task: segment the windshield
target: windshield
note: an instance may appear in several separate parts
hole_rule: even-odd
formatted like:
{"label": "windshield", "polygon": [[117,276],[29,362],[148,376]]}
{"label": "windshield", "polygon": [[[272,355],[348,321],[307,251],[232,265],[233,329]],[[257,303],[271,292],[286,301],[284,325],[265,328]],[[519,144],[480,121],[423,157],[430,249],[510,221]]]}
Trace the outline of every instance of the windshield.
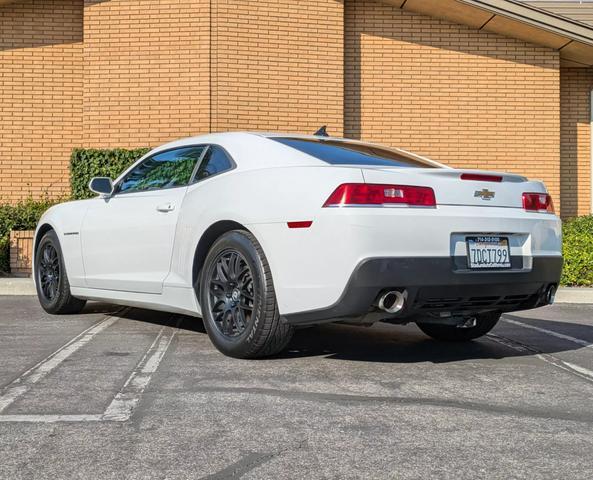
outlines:
{"label": "windshield", "polygon": [[271,139],[300,151],[332,165],[361,165],[418,168],[435,168],[433,164],[407,157],[393,150],[372,145],[326,139],[309,139],[282,137],[271,137]]}

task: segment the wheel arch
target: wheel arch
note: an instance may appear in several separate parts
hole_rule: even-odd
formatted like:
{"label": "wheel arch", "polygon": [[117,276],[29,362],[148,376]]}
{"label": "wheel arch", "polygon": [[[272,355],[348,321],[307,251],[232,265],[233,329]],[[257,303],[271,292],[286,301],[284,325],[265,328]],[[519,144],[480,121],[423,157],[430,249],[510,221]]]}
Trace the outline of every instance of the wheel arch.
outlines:
{"label": "wheel arch", "polygon": [[211,247],[218,238],[229,231],[240,230],[251,231],[241,223],[231,220],[220,220],[209,226],[201,236],[194,253],[192,269],[192,284],[196,290],[199,290],[199,276],[204,262]]}
{"label": "wheel arch", "polygon": [[39,226],[35,234],[34,240],[33,251],[33,258],[35,258],[37,253],[37,247],[40,241],[46,233],[50,231],[55,229],[52,224],[47,223],[43,223],[43,224]]}

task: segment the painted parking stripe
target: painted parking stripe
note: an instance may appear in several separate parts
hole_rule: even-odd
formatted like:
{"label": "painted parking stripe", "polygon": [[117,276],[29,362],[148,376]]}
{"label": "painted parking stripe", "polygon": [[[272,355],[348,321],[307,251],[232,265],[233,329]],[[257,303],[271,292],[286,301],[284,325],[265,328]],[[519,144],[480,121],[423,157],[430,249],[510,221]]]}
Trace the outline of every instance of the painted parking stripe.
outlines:
{"label": "painted parking stripe", "polygon": [[551,354],[546,354],[526,344],[495,334],[491,333],[487,334],[487,338],[495,342],[525,354],[529,353],[535,355],[535,357],[557,368],[587,381],[593,383],[593,371],[572,363],[564,361],[557,357]]}
{"label": "painted parking stripe", "polygon": [[170,345],[177,331],[171,331],[163,327],[152,344],[131,374],[120,391],[117,394],[102,416],[102,420],[107,421],[114,421],[125,422],[132,416],[141,399],[143,393],[157,369]]}
{"label": "painted parking stripe", "polygon": [[503,319],[506,322],[518,326],[536,331],[577,344],[586,348],[593,349],[593,345],[591,342],[560,333],[535,326],[504,316]]}
{"label": "painted parking stripe", "polygon": [[88,422],[101,421],[102,417],[100,414],[96,415],[81,414],[77,415],[45,415],[23,414],[17,415],[0,415],[0,423],[14,422],[29,423],[47,423],[70,422]]}
{"label": "painted parking stripe", "polygon": [[25,372],[7,386],[0,397],[0,413],[4,410],[20,397],[30,390],[33,385],[45,377],[65,360],[89,342],[93,337],[107,328],[117,321],[119,317],[111,316],[106,318],[102,321],[90,327],[78,335],[54,352],[30,369]]}

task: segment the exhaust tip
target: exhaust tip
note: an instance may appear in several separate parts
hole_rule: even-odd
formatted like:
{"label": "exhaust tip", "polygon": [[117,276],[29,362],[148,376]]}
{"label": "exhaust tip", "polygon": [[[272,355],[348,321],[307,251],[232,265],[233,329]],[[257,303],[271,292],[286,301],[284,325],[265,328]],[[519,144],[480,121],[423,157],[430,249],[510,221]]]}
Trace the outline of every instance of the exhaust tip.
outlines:
{"label": "exhaust tip", "polygon": [[385,293],[380,297],[378,305],[379,309],[391,314],[396,313],[400,311],[404,308],[406,300],[407,295],[406,291],[402,292],[394,290],[389,292]]}
{"label": "exhaust tip", "polygon": [[548,305],[552,305],[554,302],[557,289],[556,285],[552,284],[547,288],[545,295],[545,300]]}

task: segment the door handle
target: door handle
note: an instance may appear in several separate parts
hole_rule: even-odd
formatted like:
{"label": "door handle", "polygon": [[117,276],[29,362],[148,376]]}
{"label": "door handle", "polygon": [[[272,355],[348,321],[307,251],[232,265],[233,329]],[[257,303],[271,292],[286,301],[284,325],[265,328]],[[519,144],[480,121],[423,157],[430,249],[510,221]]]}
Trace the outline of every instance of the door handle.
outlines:
{"label": "door handle", "polygon": [[157,211],[162,212],[170,212],[174,210],[175,209],[175,205],[173,203],[169,202],[162,204],[157,206],[156,209]]}

